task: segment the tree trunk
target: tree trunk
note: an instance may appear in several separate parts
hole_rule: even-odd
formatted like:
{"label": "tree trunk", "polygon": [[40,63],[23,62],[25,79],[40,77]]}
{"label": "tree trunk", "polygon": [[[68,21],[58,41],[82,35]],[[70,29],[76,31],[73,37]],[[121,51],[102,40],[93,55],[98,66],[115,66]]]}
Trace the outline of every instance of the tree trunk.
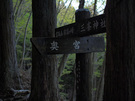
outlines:
{"label": "tree trunk", "polygon": [[[33,45],[32,50],[32,76],[31,89],[31,93],[29,101],[58,101],[58,74],[57,67],[56,56],[54,55],[48,55],[46,54],[43,56],[40,55],[35,47]],[[33,37],[51,37],[55,36],[54,34],[56,22],[56,1],[54,0],[32,0],[33,19]]]}
{"label": "tree trunk", "polygon": [[25,50],[26,46],[25,42],[26,42],[27,29],[31,16],[31,13],[30,13],[26,24],[24,36],[23,43],[23,48],[22,57],[20,65],[20,69],[24,70],[22,69],[24,69],[24,64],[25,52],[26,48]]}
{"label": "tree trunk", "polygon": [[135,96],[134,98],[135,92],[135,67],[135,22],[135,0],[108,0],[107,3],[106,10],[106,14],[107,34],[107,42],[106,59],[106,63],[105,82],[104,101],[135,101]]}
{"label": "tree trunk", "polygon": [[16,89],[20,89],[19,74],[17,68],[16,50],[15,45],[16,45],[15,42],[15,29],[14,25],[13,10],[12,0],[3,0],[5,1],[0,1],[0,36],[1,34],[0,39],[0,92],[5,90],[13,88]]}

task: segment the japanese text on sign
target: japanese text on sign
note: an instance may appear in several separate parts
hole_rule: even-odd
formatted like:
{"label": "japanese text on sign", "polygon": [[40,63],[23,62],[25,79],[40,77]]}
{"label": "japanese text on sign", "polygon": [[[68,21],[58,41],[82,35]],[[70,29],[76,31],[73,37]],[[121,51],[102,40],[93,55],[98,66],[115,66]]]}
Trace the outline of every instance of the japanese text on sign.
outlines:
{"label": "japanese text on sign", "polygon": [[105,15],[103,15],[105,14],[101,15],[87,19],[83,21],[78,22],[71,24],[58,28],[55,29],[55,33],[56,37],[69,36],[83,36],[95,34],[102,33],[106,31]]}
{"label": "japanese text on sign", "polygon": [[53,50],[58,50],[59,46],[58,47],[58,42],[53,41],[51,44],[51,45],[50,49]]}
{"label": "japanese text on sign", "polygon": [[62,54],[77,53],[83,53],[104,51],[105,47],[104,42],[104,37],[84,37],[68,38],[48,38],[42,37],[44,38],[38,37],[34,38],[31,39],[31,40],[34,45],[42,55],[45,54]]}
{"label": "japanese text on sign", "polygon": [[[57,50],[55,51],[59,50],[60,46],[59,48],[58,44],[59,46],[58,42],[53,41],[51,44],[50,42],[51,46],[50,48],[52,51]],[[74,49],[79,49],[80,48],[79,43],[80,45],[80,41],[75,40],[73,43]]]}
{"label": "japanese text on sign", "polygon": [[79,28],[80,28],[80,32],[87,32],[96,30],[101,29],[106,27],[105,23],[105,19],[101,19],[99,20],[89,21],[86,23],[82,23]]}

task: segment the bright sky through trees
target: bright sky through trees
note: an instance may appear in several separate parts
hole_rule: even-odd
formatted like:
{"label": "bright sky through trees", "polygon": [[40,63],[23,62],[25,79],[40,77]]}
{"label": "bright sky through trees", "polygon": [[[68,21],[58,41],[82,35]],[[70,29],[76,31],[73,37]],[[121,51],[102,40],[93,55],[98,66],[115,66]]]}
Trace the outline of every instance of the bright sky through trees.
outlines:
{"label": "bright sky through trees", "polygon": [[[105,8],[106,0],[98,0],[97,4],[97,8],[99,13],[103,13],[102,9],[103,10]],[[72,6],[77,10],[79,5],[79,1],[78,3],[77,0],[73,0],[72,2]],[[92,0],[86,0],[85,3],[85,5],[92,5],[90,4],[95,1]],[[68,3],[67,1],[66,6],[68,6],[70,2],[70,0],[68,0]],[[65,1],[67,0],[63,0]]]}
{"label": "bright sky through trees", "polygon": [[77,1],[73,0],[72,5],[72,7],[73,5],[75,9],[78,9],[79,3],[80,2],[75,2]]}

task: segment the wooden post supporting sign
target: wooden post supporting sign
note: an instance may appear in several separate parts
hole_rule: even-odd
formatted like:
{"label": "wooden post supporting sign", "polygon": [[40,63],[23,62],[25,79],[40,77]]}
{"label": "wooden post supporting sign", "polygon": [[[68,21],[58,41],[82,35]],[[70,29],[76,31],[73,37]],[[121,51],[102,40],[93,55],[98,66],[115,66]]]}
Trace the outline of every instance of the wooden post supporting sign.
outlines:
{"label": "wooden post supporting sign", "polygon": [[[89,82],[88,78],[89,80],[89,75],[88,71],[89,72],[88,68],[90,64],[87,63],[90,61],[89,58],[86,57],[89,57],[90,54],[82,53],[78,53],[80,54],[76,54],[76,101],[89,101],[89,85],[88,80]],[[76,22],[78,23],[83,20],[89,18],[90,18],[90,12],[88,10],[84,9],[80,9],[78,10],[77,10],[75,14]],[[82,26],[82,32],[84,29],[83,24]]]}

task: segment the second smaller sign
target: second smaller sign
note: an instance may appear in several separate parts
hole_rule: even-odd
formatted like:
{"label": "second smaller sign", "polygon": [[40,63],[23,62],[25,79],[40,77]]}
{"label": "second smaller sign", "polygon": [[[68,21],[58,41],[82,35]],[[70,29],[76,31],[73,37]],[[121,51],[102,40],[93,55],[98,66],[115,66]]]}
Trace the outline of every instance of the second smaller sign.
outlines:
{"label": "second smaller sign", "polygon": [[69,38],[47,38],[41,37],[43,38],[37,37],[38,38],[34,37],[36,38],[32,38],[32,42],[36,47],[42,55],[47,54],[64,54],[77,53],[81,53],[96,52],[101,52],[105,50],[105,48],[104,37],[85,37]]}
{"label": "second smaller sign", "polygon": [[105,18],[105,14],[103,14],[98,16],[97,16],[87,19],[84,20],[79,22],[74,23],[58,28],[55,29],[55,33],[56,37],[64,37],[69,36],[67,37],[71,36],[69,37],[73,36],[71,37],[76,36],[84,36],[82,37],[87,36],[101,33],[106,32],[106,27]]}

